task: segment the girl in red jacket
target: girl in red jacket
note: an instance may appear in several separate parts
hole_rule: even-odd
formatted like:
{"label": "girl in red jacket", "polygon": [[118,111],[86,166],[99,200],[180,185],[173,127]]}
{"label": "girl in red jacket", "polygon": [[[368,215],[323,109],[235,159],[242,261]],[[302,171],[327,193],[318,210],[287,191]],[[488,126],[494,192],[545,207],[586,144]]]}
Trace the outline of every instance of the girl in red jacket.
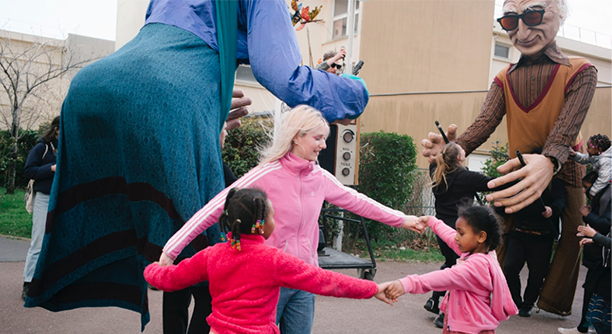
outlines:
{"label": "girl in red jacket", "polygon": [[203,281],[208,281],[212,299],[212,313],[207,319],[213,333],[281,333],[276,325],[276,308],[281,286],[323,295],[359,299],[375,297],[391,304],[384,296],[384,290],[388,284],[378,285],[372,281],[362,280],[318,268],[280,250],[264,244],[264,239],[269,238],[275,227],[273,206],[264,191],[257,189],[234,189],[229,191],[221,218],[220,227],[223,236],[227,232],[227,242],[206,248],[190,258],[184,260],[177,265],[161,266],[156,262],[146,268],[144,274],[146,280],[152,285],[164,291],[176,291]]}
{"label": "girl in red jacket", "polygon": [[454,333],[487,334],[494,333],[500,322],[519,312],[513,301],[503,273],[494,250],[500,242],[501,234],[497,218],[489,208],[481,206],[460,208],[455,230],[434,217],[420,217],[420,222],[431,227],[436,234],[460,256],[456,265],[450,268],[421,275],[410,275],[397,281],[391,282],[385,293],[388,298],[394,301],[401,295],[408,293],[426,293],[433,290],[438,291],[449,290],[439,308],[446,314],[442,333]]}

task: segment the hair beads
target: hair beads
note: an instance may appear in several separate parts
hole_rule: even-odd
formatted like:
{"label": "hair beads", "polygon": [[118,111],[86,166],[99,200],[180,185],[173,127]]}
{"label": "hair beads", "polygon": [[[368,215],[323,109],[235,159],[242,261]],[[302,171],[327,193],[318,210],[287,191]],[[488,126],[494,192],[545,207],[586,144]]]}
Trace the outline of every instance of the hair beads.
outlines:
{"label": "hair beads", "polygon": [[264,234],[264,220],[267,210],[268,199],[266,193],[259,189],[239,189],[233,188],[228,193],[223,211],[220,217],[219,226],[223,242],[230,235],[229,240],[231,247],[241,250],[241,234]]}

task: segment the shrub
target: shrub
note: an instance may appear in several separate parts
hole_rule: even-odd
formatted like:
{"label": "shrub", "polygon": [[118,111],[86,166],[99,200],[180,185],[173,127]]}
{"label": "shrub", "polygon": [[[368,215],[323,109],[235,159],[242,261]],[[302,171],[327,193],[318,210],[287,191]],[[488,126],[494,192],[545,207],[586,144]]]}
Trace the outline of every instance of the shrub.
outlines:
{"label": "shrub", "polygon": [[244,117],[242,120],[242,126],[238,128],[230,130],[226,139],[225,145],[222,151],[222,160],[228,164],[235,175],[239,178],[259,163],[259,148],[268,144],[270,140],[268,133],[273,127],[273,118],[253,116],[254,117]]}
{"label": "shrub", "polygon": [[[394,133],[386,133],[382,131],[375,133],[361,133],[360,140],[359,185],[355,186],[356,190],[377,201],[389,207],[403,211],[413,191],[413,182],[419,173],[416,164],[416,148],[411,137]],[[400,243],[406,239],[407,234],[399,229],[382,224],[378,222],[366,220],[366,225],[371,238],[375,240],[387,240]],[[363,238],[363,229],[357,224],[350,224],[344,231],[344,244],[351,250],[357,243],[357,239]],[[350,214],[351,218],[358,218]]]}
{"label": "shrub", "polygon": [[509,154],[508,156],[509,147],[507,142],[502,146],[500,141],[494,141],[493,144],[493,148],[494,149],[490,150],[491,157],[485,161],[483,171],[486,176],[497,178],[503,175],[497,171],[497,167],[501,166],[509,160]]}
{"label": "shrub", "polygon": [[[23,169],[29,152],[35,145],[38,139],[42,134],[42,126],[39,131],[29,130],[20,130],[23,136],[19,139],[18,146],[18,152],[16,162],[16,169],[15,188],[22,188],[26,187],[29,180],[23,176]],[[8,180],[8,166],[12,160],[11,149],[15,139],[11,136],[9,131],[5,130],[0,132],[0,186],[6,187]]]}

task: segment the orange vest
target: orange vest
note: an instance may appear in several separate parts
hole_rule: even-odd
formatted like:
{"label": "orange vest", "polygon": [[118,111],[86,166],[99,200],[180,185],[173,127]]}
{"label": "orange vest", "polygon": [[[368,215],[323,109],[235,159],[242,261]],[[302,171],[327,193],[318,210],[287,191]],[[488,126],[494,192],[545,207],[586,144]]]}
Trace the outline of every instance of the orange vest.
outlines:
{"label": "orange vest", "polygon": [[[516,157],[516,151],[519,150],[525,154],[531,153],[536,148],[543,148],[548,137],[563,108],[568,87],[573,81],[577,73],[591,65],[587,59],[579,57],[570,57],[570,67],[560,64],[556,64],[545,87],[536,100],[529,106],[522,106],[517,100],[509,82],[508,71],[512,65],[498,73],[495,80],[504,90],[506,109],[509,150],[510,158]],[[571,138],[568,142],[574,143],[577,138]]]}

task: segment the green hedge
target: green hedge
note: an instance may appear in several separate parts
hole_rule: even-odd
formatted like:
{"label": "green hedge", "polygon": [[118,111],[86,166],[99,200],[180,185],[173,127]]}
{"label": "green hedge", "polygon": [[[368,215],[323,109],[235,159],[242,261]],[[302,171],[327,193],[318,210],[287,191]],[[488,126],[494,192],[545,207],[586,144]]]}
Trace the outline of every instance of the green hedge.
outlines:
{"label": "green hedge", "polygon": [[226,139],[225,145],[222,151],[222,160],[228,164],[235,175],[239,178],[259,163],[259,148],[266,146],[270,140],[268,133],[272,131],[273,127],[273,119],[265,117],[246,117],[242,119],[242,126],[238,128],[230,130]]}
{"label": "green hedge", "polygon": [[[18,155],[16,161],[16,171],[15,188],[25,188],[29,180],[23,176],[23,169],[29,152],[35,145],[38,139],[41,135],[43,131],[26,130],[20,130],[23,134],[18,143]],[[15,142],[8,130],[0,131],[0,187],[6,187],[8,180],[8,166],[12,159],[10,154],[11,144]]]}
{"label": "green hedge", "polygon": [[[412,193],[412,185],[418,173],[416,162],[417,149],[411,136],[382,132],[373,133],[361,133],[360,140],[359,185],[354,188],[358,191],[389,207],[403,211]],[[377,222],[367,221],[368,231],[374,240],[394,240],[400,230]]]}

